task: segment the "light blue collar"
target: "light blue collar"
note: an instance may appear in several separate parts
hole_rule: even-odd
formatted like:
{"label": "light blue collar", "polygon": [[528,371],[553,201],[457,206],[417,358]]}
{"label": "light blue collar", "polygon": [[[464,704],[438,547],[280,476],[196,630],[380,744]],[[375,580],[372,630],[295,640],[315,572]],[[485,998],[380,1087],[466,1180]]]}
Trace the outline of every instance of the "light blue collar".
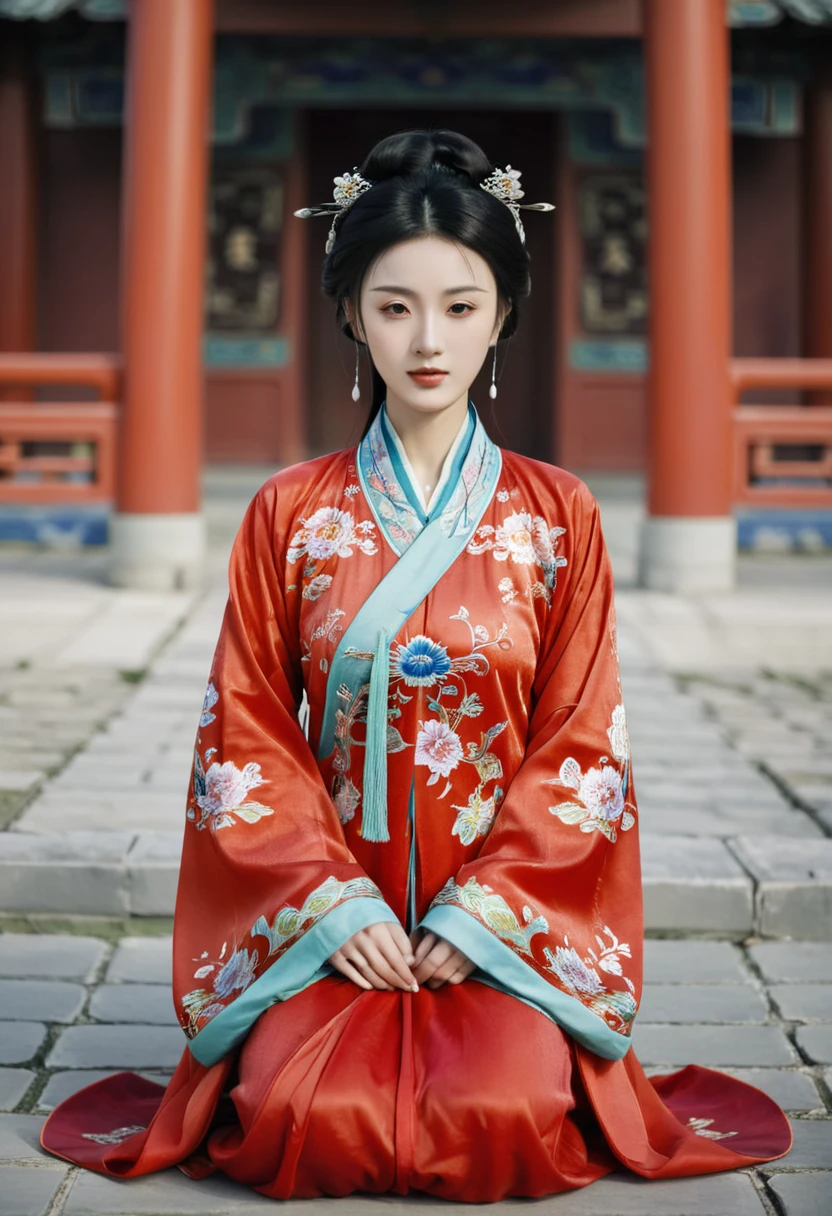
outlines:
{"label": "light blue collar", "polygon": [[383,403],[364,439],[359,443],[357,464],[360,483],[380,529],[397,555],[403,554],[427,524],[440,519],[442,531],[449,535],[460,525],[464,527],[476,508],[479,496],[484,492],[487,481],[483,476],[484,469],[494,462],[498,450],[488,437],[470,398],[466,428],[439,498],[427,513],[401,459]]}

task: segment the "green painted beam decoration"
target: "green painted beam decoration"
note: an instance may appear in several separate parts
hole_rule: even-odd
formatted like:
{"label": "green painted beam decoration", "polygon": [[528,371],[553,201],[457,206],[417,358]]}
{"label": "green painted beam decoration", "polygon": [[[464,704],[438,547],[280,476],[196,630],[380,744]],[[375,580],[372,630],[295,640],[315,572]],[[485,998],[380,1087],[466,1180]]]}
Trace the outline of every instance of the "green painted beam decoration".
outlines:
{"label": "green painted beam decoration", "polygon": [[[581,160],[597,164],[604,150],[618,163],[632,162],[645,146],[644,83],[640,42],[627,39],[506,39],[449,40],[435,43],[420,39],[370,38],[299,38],[222,34],[216,40],[212,140],[216,153],[256,160],[282,160],[291,153],[291,115],[296,108],[343,106],[417,106],[494,107],[565,111],[575,119],[569,141]],[[119,125],[123,120],[124,25],[98,23],[70,39],[42,30],[39,61],[45,81],[44,123],[51,127]],[[801,82],[780,71],[769,78],[762,69],[735,76],[732,85],[732,126],[736,131],[777,136],[799,133]]]}

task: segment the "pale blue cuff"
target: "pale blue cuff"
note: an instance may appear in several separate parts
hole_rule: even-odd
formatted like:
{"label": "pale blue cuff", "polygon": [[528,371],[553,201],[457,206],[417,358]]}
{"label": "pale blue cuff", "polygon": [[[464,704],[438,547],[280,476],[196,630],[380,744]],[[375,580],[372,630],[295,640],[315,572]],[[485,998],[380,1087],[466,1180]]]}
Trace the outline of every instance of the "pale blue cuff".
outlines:
{"label": "pale blue cuff", "polygon": [[576,998],[569,996],[542,978],[509,947],[464,909],[452,904],[439,904],[430,908],[420,923],[420,927],[433,931],[465,954],[484,974],[473,973],[471,977],[516,997],[540,1011],[582,1044],[603,1058],[616,1060],[624,1057],[631,1046],[630,1039],[613,1031],[599,1016],[593,1013]]}
{"label": "pale blue cuff", "polygon": [[271,1005],[289,998],[335,970],[326,960],[356,932],[374,923],[384,921],[400,923],[397,916],[387,903],[377,897],[357,896],[343,902],[327,913],[228,1006],[215,1016],[188,1044],[190,1052],[202,1065],[209,1066],[218,1061],[245,1038],[258,1016]]}

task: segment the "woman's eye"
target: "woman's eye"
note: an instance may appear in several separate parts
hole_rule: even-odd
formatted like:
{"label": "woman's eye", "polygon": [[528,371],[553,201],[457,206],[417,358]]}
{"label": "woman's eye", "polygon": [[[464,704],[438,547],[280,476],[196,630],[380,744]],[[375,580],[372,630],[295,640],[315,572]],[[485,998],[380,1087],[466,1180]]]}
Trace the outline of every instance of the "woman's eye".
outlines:
{"label": "woman's eye", "polygon": [[[452,309],[456,309],[461,308],[469,311],[473,311],[473,306],[463,302],[457,302],[451,306]],[[457,312],[452,315],[460,316],[467,315],[465,312]]]}
{"label": "woman's eye", "polygon": [[403,311],[394,313],[391,315],[401,316],[406,310],[405,306],[399,302],[394,302],[381,310],[386,313],[393,309],[400,309]]}

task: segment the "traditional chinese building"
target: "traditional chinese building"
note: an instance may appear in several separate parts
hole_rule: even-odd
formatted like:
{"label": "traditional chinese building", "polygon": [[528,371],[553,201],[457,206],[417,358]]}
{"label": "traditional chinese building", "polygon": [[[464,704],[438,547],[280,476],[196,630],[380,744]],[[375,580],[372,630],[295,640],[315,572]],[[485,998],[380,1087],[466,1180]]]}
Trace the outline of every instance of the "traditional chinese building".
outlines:
{"label": "traditional chinese building", "polygon": [[647,472],[650,510],[642,547],[645,583],[669,588],[730,585],[738,527],[779,516],[832,534],[832,0],[529,0],[522,6],[480,2],[345,5],[328,0],[307,7],[273,0],[0,0],[0,514],[18,536],[68,517],[94,540],[108,523],[115,581],[133,585],[177,586],[197,577],[202,540],[198,477],[204,460],[285,464],[358,440],[365,406],[350,399],[354,357],[318,287],[327,223],[293,219],[294,208],[331,197],[332,177],[358,163],[376,139],[407,126],[455,127],[480,142],[496,163],[521,167],[527,200],[552,199],[558,210],[526,220],[533,284],[520,331],[501,354],[500,396],[492,416],[485,370],[472,393],[496,441],[578,471]]}

